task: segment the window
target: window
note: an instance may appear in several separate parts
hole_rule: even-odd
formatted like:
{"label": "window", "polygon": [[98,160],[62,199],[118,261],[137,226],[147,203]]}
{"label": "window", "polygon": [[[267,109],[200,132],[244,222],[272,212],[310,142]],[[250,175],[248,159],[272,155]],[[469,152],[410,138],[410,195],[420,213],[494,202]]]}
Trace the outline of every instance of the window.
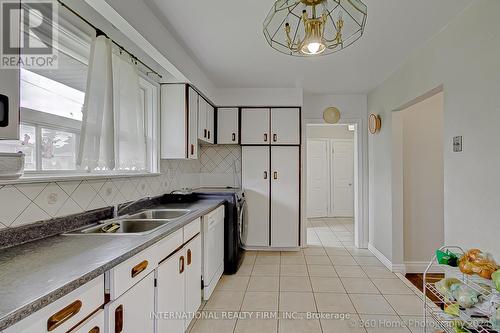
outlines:
{"label": "window", "polygon": [[[117,162],[115,170],[80,170],[77,164],[77,160],[80,147],[80,136],[82,125],[88,67],[92,37],[95,31],[84,24],[61,6],[59,21],[59,41],[58,68],[49,70],[45,69],[21,69],[20,91],[21,95],[21,132],[19,141],[0,141],[0,151],[13,152],[21,151],[25,153],[25,170],[27,174],[66,173],[155,172],[157,167],[155,128],[159,85],[141,74],[140,83],[140,107],[144,113],[145,145],[147,151],[135,158],[130,157],[134,152],[120,152],[121,140],[137,140],[137,136],[127,137],[127,133],[114,133],[117,138]],[[123,162],[124,155],[129,158]]]}

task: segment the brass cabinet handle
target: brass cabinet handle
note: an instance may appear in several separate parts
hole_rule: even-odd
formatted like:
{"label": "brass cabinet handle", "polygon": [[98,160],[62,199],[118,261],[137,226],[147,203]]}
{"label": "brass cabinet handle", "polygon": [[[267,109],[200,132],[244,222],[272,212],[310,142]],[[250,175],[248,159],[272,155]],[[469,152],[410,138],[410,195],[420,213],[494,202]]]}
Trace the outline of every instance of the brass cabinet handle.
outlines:
{"label": "brass cabinet handle", "polygon": [[192,260],[192,253],[191,249],[188,249],[187,252],[187,265],[189,266],[191,264]]}
{"label": "brass cabinet handle", "polygon": [[277,134],[273,134],[273,141],[276,142],[277,142]]}
{"label": "brass cabinet handle", "polygon": [[266,171],[264,171],[264,179],[268,179],[268,172]]}
{"label": "brass cabinet handle", "polygon": [[148,267],[148,262],[149,261],[145,260],[143,261],[134,267],[132,268],[131,273],[131,277],[134,278],[142,272]]}
{"label": "brass cabinet handle", "polygon": [[276,170],[273,174],[273,177],[276,181],[278,178],[278,173]]}
{"label": "brass cabinet handle", "polygon": [[119,305],[115,310],[115,333],[121,333],[123,330],[123,320],[124,316],[123,305]]}
{"label": "brass cabinet handle", "polygon": [[81,310],[83,302],[79,300],[77,300],[72,303],[53,315],[47,319],[47,331],[51,332],[71,318],[77,314]]}
{"label": "brass cabinet handle", "polygon": [[180,264],[179,273],[182,274],[184,272],[185,268],[185,260],[184,256],[181,256],[179,260],[179,266]]}
{"label": "brass cabinet handle", "polygon": [[234,133],[232,133],[232,141],[235,142],[236,140],[236,134]]}
{"label": "brass cabinet handle", "polygon": [[268,140],[268,135],[266,132],[264,135],[264,142],[267,142]]}
{"label": "brass cabinet handle", "polygon": [[97,327],[92,328],[88,333],[100,333],[100,328],[96,326]]}

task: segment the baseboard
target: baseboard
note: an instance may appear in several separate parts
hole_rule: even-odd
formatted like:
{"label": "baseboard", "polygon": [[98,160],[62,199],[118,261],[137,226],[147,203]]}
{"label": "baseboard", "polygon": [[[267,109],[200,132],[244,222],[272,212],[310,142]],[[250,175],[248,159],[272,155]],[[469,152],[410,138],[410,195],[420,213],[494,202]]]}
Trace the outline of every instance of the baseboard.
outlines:
{"label": "baseboard", "polygon": [[368,246],[368,250],[391,271],[393,270],[393,265],[391,261],[382,253],[371,244],[369,242]]}
{"label": "baseboard", "polygon": [[[428,262],[412,261],[405,261],[404,265],[405,265],[406,269],[406,273],[424,273],[427,268],[429,263]],[[429,269],[428,273],[444,273],[443,269],[436,265],[434,265]]]}

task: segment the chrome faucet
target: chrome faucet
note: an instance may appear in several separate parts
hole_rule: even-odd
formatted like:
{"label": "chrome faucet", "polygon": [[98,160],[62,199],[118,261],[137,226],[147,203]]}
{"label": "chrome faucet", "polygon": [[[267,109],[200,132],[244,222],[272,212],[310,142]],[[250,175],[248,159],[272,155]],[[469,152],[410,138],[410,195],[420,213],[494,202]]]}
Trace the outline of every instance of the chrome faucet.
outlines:
{"label": "chrome faucet", "polygon": [[113,218],[117,218],[120,216],[120,212],[124,211],[125,210],[135,204],[143,201],[150,200],[151,200],[151,197],[145,197],[134,201],[130,202],[124,206],[121,206],[124,204],[118,204],[114,205],[113,210]]}

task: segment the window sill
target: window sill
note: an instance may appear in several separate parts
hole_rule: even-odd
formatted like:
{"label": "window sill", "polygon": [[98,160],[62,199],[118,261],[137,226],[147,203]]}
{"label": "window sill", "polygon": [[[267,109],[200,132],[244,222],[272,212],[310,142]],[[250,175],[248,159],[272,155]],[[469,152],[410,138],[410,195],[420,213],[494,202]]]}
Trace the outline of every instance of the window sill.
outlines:
{"label": "window sill", "polygon": [[161,175],[161,173],[108,173],[106,174],[63,174],[65,175],[57,174],[51,174],[43,175],[41,174],[25,175],[18,179],[14,180],[0,180],[0,185],[9,185],[27,183],[34,183],[57,182],[72,181],[91,180],[124,178],[141,177],[152,177]]}

